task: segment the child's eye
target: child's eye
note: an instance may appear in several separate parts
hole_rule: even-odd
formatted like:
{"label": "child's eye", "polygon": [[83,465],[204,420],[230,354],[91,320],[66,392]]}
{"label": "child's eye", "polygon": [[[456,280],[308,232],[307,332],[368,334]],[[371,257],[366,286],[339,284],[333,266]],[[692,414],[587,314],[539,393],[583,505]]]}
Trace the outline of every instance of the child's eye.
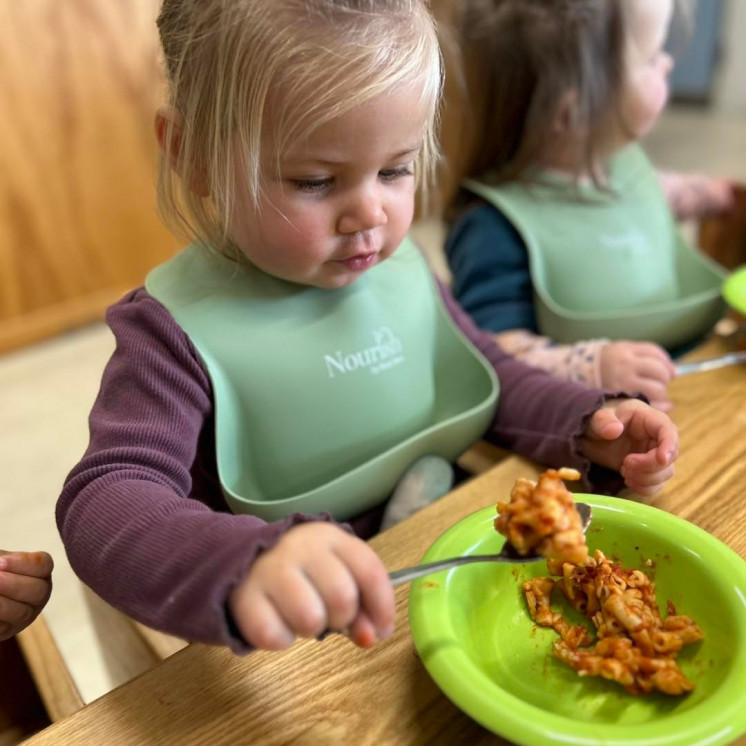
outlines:
{"label": "child's eye", "polygon": [[305,179],[291,179],[290,181],[297,190],[304,192],[308,192],[312,193],[324,191],[332,185],[333,181],[332,177],[323,177],[325,178]]}
{"label": "child's eye", "polygon": [[413,175],[413,171],[411,165],[404,165],[379,171],[379,177],[384,181],[395,181],[395,180]]}

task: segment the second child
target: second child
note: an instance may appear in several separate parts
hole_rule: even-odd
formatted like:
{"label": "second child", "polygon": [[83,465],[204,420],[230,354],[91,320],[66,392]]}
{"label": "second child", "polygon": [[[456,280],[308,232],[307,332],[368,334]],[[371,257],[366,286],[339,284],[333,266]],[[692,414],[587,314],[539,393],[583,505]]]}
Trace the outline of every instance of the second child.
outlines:
{"label": "second child", "polygon": [[734,199],[729,181],[655,172],[638,143],[655,124],[667,100],[672,58],[663,50],[674,7],[674,0],[466,0],[463,9],[463,44],[484,84],[485,100],[478,116],[481,135],[467,182],[455,201],[446,248],[456,298],[479,326],[495,333],[500,344],[514,355],[561,378],[644,393],[658,409],[671,409],[667,388],[675,373],[670,354],[702,338],[723,312],[720,290],[723,271],[682,241],[674,221],[728,211]]}

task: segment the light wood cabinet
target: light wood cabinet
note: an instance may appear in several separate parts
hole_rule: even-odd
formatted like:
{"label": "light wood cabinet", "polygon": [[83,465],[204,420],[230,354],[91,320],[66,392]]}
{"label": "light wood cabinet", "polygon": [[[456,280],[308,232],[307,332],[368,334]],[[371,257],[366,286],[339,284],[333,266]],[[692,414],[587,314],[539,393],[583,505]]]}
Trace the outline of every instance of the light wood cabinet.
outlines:
{"label": "light wood cabinet", "polygon": [[154,191],[156,150],[152,124],[154,112],[164,93],[155,23],[160,0],[0,0],[0,353],[101,317],[106,306],[142,281],[147,270],[171,254],[178,246],[156,216]]}

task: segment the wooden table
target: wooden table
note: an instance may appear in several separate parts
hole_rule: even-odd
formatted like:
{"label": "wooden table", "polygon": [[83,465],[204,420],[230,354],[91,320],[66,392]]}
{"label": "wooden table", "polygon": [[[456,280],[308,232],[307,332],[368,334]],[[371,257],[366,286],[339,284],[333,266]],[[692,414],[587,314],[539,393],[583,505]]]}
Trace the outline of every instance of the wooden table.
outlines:
{"label": "wooden table", "polygon": [[[145,746],[149,744],[210,744],[356,744],[505,744],[456,708],[440,691],[416,657],[407,619],[408,587],[397,588],[397,629],[391,639],[369,651],[358,650],[344,638],[333,636],[320,643],[304,640],[283,654],[259,652],[240,659],[223,649],[192,645],[149,672],[92,703],[26,742],[30,746],[95,744]],[[706,529],[746,559],[746,367],[734,367],[683,377],[672,384],[671,394],[676,406],[673,416],[681,432],[681,452],[676,474],[660,495],[646,502],[674,513]],[[540,471],[525,459],[511,457],[423,511],[370,541],[390,569],[416,563],[430,544],[456,521],[506,495],[517,476],[535,477]],[[703,346],[692,358],[722,352],[722,341]]]}

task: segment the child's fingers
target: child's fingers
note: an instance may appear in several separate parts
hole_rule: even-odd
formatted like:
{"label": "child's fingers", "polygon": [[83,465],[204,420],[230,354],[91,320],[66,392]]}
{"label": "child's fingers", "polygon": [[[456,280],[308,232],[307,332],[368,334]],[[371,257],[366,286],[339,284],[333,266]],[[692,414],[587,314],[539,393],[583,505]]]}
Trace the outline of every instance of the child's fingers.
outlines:
{"label": "child's fingers", "polygon": [[632,389],[640,392],[646,396],[650,402],[668,400],[667,389],[667,384],[656,379],[646,378],[637,378],[632,385]]}
{"label": "child's fingers", "polygon": [[648,433],[651,440],[657,443],[654,454],[655,460],[659,466],[667,466],[673,463],[678,454],[678,432],[674,424],[665,414],[659,413],[655,413],[657,417],[650,417],[647,424]]}
{"label": "child's fingers", "polygon": [[352,537],[344,536],[342,541],[335,548],[335,552],[351,572],[360,593],[361,606],[369,616],[377,631],[379,640],[389,636],[393,630],[395,615],[394,593],[387,573],[378,555],[365,543]]}
{"label": "child's fingers", "polygon": [[620,471],[625,480],[626,484],[638,494],[647,495],[657,492],[667,480],[673,476],[674,470],[673,462],[663,468],[658,464],[654,449],[642,454],[630,454],[625,458]]}
{"label": "child's fingers", "polygon": [[670,466],[652,474],[639,474],[633,471],[632,476],[625,477],[625,482],[628,487],[638,494],[643,495],[651,495],[656,493],[662,488],[666,481],[672,477],[674,472],[674,467]]}
{"label": "child's fingers", "polygon": [[0,642],[4,641],[9,639],[15,635],[17,631],[15,627],[6,622],[0,621]]}
{"label": "child's fingers", "polygon": [[38,614],[39,609],[26,604],[0,595],[0,621],[7,623],[12,627],[18,629],[22,629],[29,625],[35,618]]}
{"label": "child's fingers", "polygon": [[655,446],[654,457],[660,466],[665,466],[672,462],[677,451],[678,441],[678,432],[676,427],[667,415],[632,399],[622,404],[618,411],[619,417],[624,423],[631,438],[638,442],[649,442]]}
{"label": "child's fingers", "polygon": [[305,575],[313,585],[323,601],[326,609],[327,623],[329,630],[338,631],[348,629],[359,611],[360,603],[360,593],[351,572],[341,560],[335,556],[326,562],[323,567],[314,564],[304,567]]}
{"label": "child's fingers", "polygon": [[328,627],[327,613],[324,602],[317,590],[305,575],[296,567],[280,571],[273,582],[264,584],[264,592],[288,628],[298,636],[314,638],[322,634]]}
{"label": "child's fingers", "polygon": [[652,407],[664,413],[668,413],[672,411],[674,407],[673,402],[667,399],[653,400],[651,398],[650,404]]}
{"label": "child's fingers", "polygon": [[624,476],[634,476],[639,479],[655,481],[657,475],[672,472],[674,467],[673,458],[668,464],[662,465],[658,462],[657,453],[657,448],[654,447],[645,452],[627,454],[624,459],[622,464],[621,471]]}
{"label": "child's fingers", "polygon": [[661,466],[665,466],[672,465],[678,456],[678,438],[676,433],[674,436],[668,437],[664,437],[656,448],[656,457],[657,463]]}
{"label": "child's fingers", "polygon": [[251,587],[242,592],[234,597],[231,606],[234,620],[245,640],[255,648],[270,650],[283,650],[291,646],[296,638],[271,602],[263,593]]}
{"label": "child's fingers", "polygon": [[53,561],[50,555],[45,552],[7,552],[0,551],[0,570],[4,570],[13,573],[40,578],[45,578],[50,576],[53,570]]}
{"label": "child's fingers", "polygon": [[37,607],[43,606],[47,601],[51,591],[51,582],[46,578],[39,578],[0,571],[0,595],[10,599]]}
{"label": "child's fingers", "polygon": [[641,356],[650,358],[668,372],[670,378],[675,377],[675,365],[671,359],[670,355],[661,347],[653,343],[644,342],[638,344],[638,351],[642,354]]}
{"label": "child's fingers", "polygon": [[656,494],[661,490],[663,485],[660,485],[648,487],[638,484],[631,482],[626,482],[627,487],[631,490],[636,494],[643,496],[651,496]]}
{"label": "child's fingers", "polygon": [[349,627],[348,636],[356,645],[362,648],[370,648],[378,641],[379,637],[375,626],[366,612],[361,610]]}
{"label": "child's fingers", "polygon": [[675,370],[671,362],[658,357],[648,356],[644,356],[637,359],[635,366],[635,371],[640,378],[644,379],[648,379],[667,384],[675,377]]}

